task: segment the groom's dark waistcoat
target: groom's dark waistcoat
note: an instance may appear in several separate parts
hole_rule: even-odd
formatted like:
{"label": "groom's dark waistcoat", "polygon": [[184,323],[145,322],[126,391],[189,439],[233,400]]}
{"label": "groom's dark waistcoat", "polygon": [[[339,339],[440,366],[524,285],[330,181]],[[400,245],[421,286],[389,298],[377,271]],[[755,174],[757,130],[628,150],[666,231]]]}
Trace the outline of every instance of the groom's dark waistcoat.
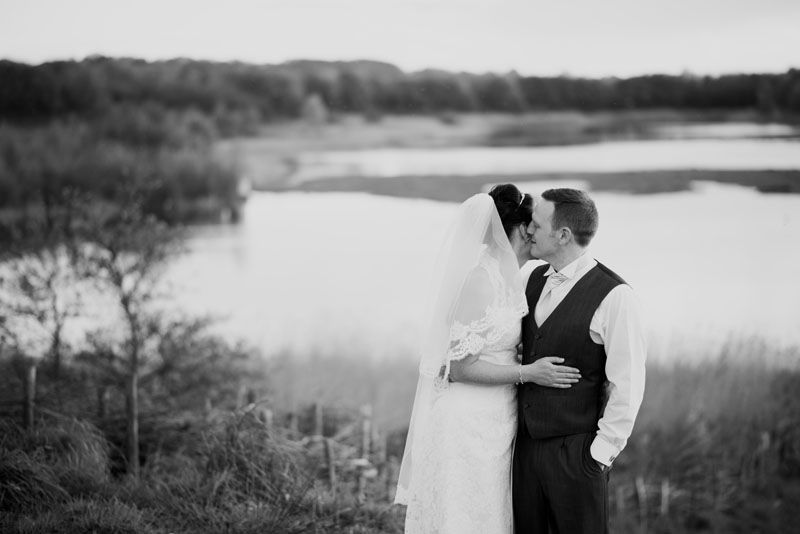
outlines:
{"label": "groom's dark waistcoat", "polygon": [[595,312],[603,300],[613,288],[626,282],[608,268],[599,263],[578,281],[541,326],[537,326],[534,316],[535,308],[547,280],[548,265],[537,267],[530,276],[526,291],[530,312],[522,321],[523,363],[527,364],[546,356],[564,357],[563,365],[579,368],[581,375],[580,380],[570,388],[564,389],[546,387],[531,383],[522,384],[518,390],[520,418],[520,431],[527,430],[532,438],[541,439],[596,431],[603,407],[606,355],[603,345],[595,343],[590,336],[590,323]]}

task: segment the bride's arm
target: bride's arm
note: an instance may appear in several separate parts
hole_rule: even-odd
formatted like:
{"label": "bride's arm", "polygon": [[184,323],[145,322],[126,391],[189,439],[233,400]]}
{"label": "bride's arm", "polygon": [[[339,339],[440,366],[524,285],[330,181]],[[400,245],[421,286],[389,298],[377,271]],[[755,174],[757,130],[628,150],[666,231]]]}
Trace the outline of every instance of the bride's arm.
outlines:
{"label": "bride's arm", "polygon": [[553,357],[545,357],[526,365],[499,365],[480,360],[477,355],[470,355],[463,359],[451,362],[449,379],[454,382],[459,382],[495,385],[518,384],[522,378],[522,382],[532,382],[542,386],[558,388],[568,388],[579,380],[580,376],[578,369],[557,364],[564,361],[563,358]]}
{"label": "bride's arm", "polygon": [[580,378],[578,369],[557,364],[565,360],[557,357],[544,357],[529,365],[499,365],[480,360],[478,356],[484,348],[491,331],[495,327],[488,318],[489,308],[495,299],[495,291],[489,279],[488,273],[482,269],[475,269],[468,278],[455,311],[454,324],[450,333],[450,346],[447,357],[447,362],[442,371],[440,378],[443,382],[461,382],[496,385],[515,384],[522,382],[532,382],[544,386],[562,388],[568,388]]}

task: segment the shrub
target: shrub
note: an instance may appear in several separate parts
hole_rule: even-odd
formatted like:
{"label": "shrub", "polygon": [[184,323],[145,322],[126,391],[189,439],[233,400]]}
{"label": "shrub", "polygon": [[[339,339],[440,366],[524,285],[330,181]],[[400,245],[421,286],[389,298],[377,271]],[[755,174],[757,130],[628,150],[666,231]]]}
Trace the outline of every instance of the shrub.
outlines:
{"label": "shrub", "polygon": [[112,499],[105,501],[99,501],[79,499],[71,502],[61,508],[50,510],[43,514],[34,517],[22,518],[14,524],[15,531],[20,534],[62,534],[85,533],[120,534],[155,534],[160,531],[152,527],[145,518],[145,514],[133,507],[117,499]]}
{"label": "shrub", "polygon": [[47,418],[32,430],[25,430],[8,420],[0,420],[0,433],[4,436],[0,444],[4,450],[12,450],[19,449],[36,455],[38,460],[54,469],[57,474],[64,474],[70,472],[79,473],[81,477],[90,478],[99,484],[108,480],[108,445],[102,433],[93,425],[85,421],[58,416]]}
{"label": "shrub", "polygon": [[52,506],[68,497],[67,493],[59,484],[53,468],[45,464],[21,450],[10,450],[0,449],[0,511],[15,513],[29,512],[45,507]]}

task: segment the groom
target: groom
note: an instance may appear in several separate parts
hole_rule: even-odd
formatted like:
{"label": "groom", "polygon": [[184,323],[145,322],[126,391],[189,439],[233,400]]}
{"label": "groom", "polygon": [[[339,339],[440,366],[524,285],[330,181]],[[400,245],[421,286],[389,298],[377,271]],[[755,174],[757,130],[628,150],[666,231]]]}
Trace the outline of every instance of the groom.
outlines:
{"label": "groom", "polygon": [[608,472],[630,436],[644,391],[646,346],[637,301],[630,287],[617,275],[587,254],[587,247],[598,228],[598,215],[594,202],[585,192],[571,189],[552,189],[544,192],[534,209],[528,232],[532,243],[531,256],[548,262],[532,271],[526,289],[529,311],[522,324],[523,363],[527,364],[546,356],[564,357],[563,364],[581,369],[581,379],[569,389],[545,388],[532,383],[521,384],[518,391],[520,421],[514,454],[513,489],[515,530],[517,534],[608,533]]}

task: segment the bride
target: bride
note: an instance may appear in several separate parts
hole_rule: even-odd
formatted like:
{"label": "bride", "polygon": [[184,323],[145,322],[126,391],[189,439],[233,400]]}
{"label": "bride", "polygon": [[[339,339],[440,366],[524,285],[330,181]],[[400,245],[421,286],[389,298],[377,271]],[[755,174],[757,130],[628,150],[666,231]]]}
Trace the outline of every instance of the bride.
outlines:
{"label": "bride", "polygon": [[517,425],[516,384],[527,382],[566,389],[578,380],[578,369],[555,364],[562,359],[549,356],[529,365],[518,364],[517,351],[521,333],[521,319],[528,311],[519,267],[531,258],[527,229],[533,209],[533,197],[523,194],[512,184],[496,185],[488,194],[476,194],[461,205],[446,237],[436,268],[427,327],[423,340],[419,380],[401,467],[395,502],[407,505],[405,533],[511,534],[513,530],[511,491],[511,464],[513,443]]}

